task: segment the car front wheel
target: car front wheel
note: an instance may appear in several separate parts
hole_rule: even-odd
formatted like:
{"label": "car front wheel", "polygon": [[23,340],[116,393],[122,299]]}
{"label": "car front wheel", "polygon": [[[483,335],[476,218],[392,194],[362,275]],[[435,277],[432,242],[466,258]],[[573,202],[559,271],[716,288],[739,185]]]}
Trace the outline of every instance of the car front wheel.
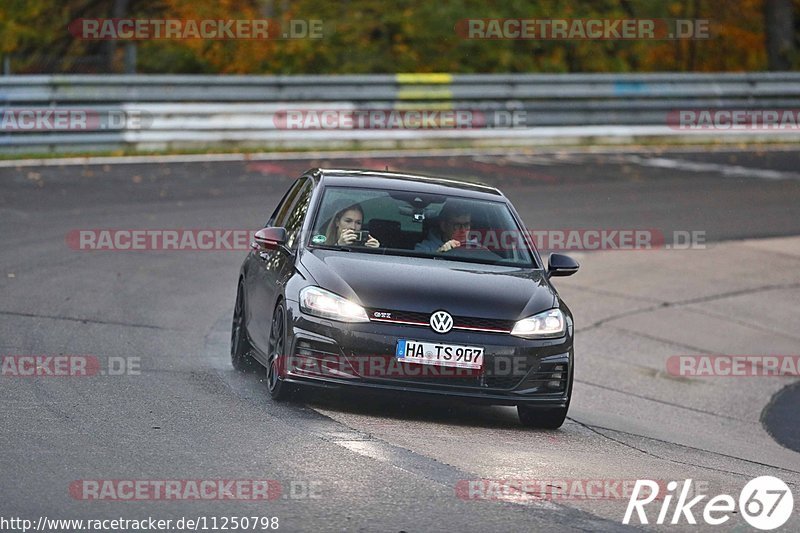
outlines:
{"label": "car front wheel", "polygon": [[281,401],[287,399],[291,393],[290,386],[282,379],[282,367],[284,367],[287,355],[285,352],[286,342],[286,313],[282,302],[276,308],[273,314],[272,326],[270,331],[269,346],[269,355],[267,367],[267,383],[269,392],[272,398],[277,401]]}
{"label": "car front wheel", "polygon": [[543,409],[518,404],[517,408],[520,421],[525,427],[548,429],[557,429],[561,427],[566,418],[568,407]]}
{"label": "car front wheel", "polygon": [[237,289],[237,294],[232,323],[231,346],[231,362],[233,367],[237,370],[244,372],[258,368],[257,363],[251,354],[252,348],[250,344],[246,330],[244,306],[245,301],[243,284],[240,282]]}

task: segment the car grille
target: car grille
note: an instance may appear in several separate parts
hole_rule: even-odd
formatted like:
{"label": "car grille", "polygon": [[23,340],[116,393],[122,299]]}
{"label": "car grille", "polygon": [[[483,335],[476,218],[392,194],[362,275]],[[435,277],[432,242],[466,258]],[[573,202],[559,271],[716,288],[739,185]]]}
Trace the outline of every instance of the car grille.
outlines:
{"label": "car grille", "polygon": [[[429,327],[430,313],[425,313],[401,311],[378,309],[370,309],[369,316],[372,321]],[[473,317],[453,316],[454,325],[453,329],[469,330],[502,333],[508,333],[513,329],[514,321],[490,319]],[[383,314],[388,314],[390,317],[382,317]]]}
{"label": "car grille", "polygon": [[[298,377],[319,377],[343,379],[354,379],[398,384],[430,386],[438,388],[455,388],[490,391],[524,390],[528,393],[562,393],[566,391],[568,379],[568,363],[562,360],[552,362],[521,355],[507,358],[486,353],[483,370],[458,369],[401,362],[388,352],[381,354],[357,354],[351,351],[345,358],[335,345],[302,339],[295,346],[294,356],[285,362],[285,370]],[[372,360],[380,364],[372,366]]]}
{"label": "car grille", "polygon": [[[505,391],[519,388],[542,393],[556,393],[565,391],[568,373],[566,363],[539,363],[535,370],[528,364],[526,359],[504,369],[497,366],[492,358],[488,357],[483,371],[461,369],[459,374],[455,369],[405,363],[397,363],[400,368],[412,368],[418,370],[423,367],[426,371],[441,372],[441,375],[419,375],[415,374],[387,376],[362,376],[371,381],[379,381],[409,384],[434,385],[438,388],[468,388],[472,389]],[[369,358],[369,356],[360,356],[351,352],[350,356],[355,360]]]}

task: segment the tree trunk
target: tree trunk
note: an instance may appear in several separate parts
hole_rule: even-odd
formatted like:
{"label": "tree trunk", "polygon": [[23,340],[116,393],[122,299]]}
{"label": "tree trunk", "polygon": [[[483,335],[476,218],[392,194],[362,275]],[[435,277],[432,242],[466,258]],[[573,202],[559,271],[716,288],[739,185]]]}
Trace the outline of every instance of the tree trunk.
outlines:
{"label": "tree trunk", "polygon": [[794,56],[794,13],[792,0],[765,0],[764,7],[764,15],[766,43],[769,70],[776,71],[791,70]]}
{"label": "tree trunk", "polygon": [[[108,40],[103,43],[103,54],[105,57],[106,69],[107,73],[113,73],[115,69],[114,63],[117,47],[117,42],[114,40]],[[111,12],[111,18],[124,18],[128,15],[129,0],[114,0]]]}

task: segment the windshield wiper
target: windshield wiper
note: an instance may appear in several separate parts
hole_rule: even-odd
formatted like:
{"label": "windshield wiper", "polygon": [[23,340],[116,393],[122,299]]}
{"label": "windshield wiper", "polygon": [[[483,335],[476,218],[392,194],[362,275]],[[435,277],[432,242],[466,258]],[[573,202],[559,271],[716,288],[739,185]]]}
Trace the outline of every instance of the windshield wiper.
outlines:
{"label": "windshield wiper", "polygon": [[382,247],[375,248],[363,246],[341,245],[313,245],[308,248],[315,249],[338,250],[358,253],[362,252],[385,255],[386,251],[386,248]]}

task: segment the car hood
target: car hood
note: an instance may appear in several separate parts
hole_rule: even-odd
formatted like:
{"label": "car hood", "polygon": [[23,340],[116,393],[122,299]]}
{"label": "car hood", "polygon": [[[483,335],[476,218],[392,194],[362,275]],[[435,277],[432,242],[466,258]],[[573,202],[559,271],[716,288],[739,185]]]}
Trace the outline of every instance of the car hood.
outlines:
{"label": "car hood", "polygon": [[304,251],[299,262],[321,287],[343,296],[368,308],[428,313],[443,309],[456,316],[468,316],[504,320],[516,320],[552,308],[557,300],[555,292],[544,277],[544,271],[538,270],[412,257],[387,256],[364,253],[317,249]]}

